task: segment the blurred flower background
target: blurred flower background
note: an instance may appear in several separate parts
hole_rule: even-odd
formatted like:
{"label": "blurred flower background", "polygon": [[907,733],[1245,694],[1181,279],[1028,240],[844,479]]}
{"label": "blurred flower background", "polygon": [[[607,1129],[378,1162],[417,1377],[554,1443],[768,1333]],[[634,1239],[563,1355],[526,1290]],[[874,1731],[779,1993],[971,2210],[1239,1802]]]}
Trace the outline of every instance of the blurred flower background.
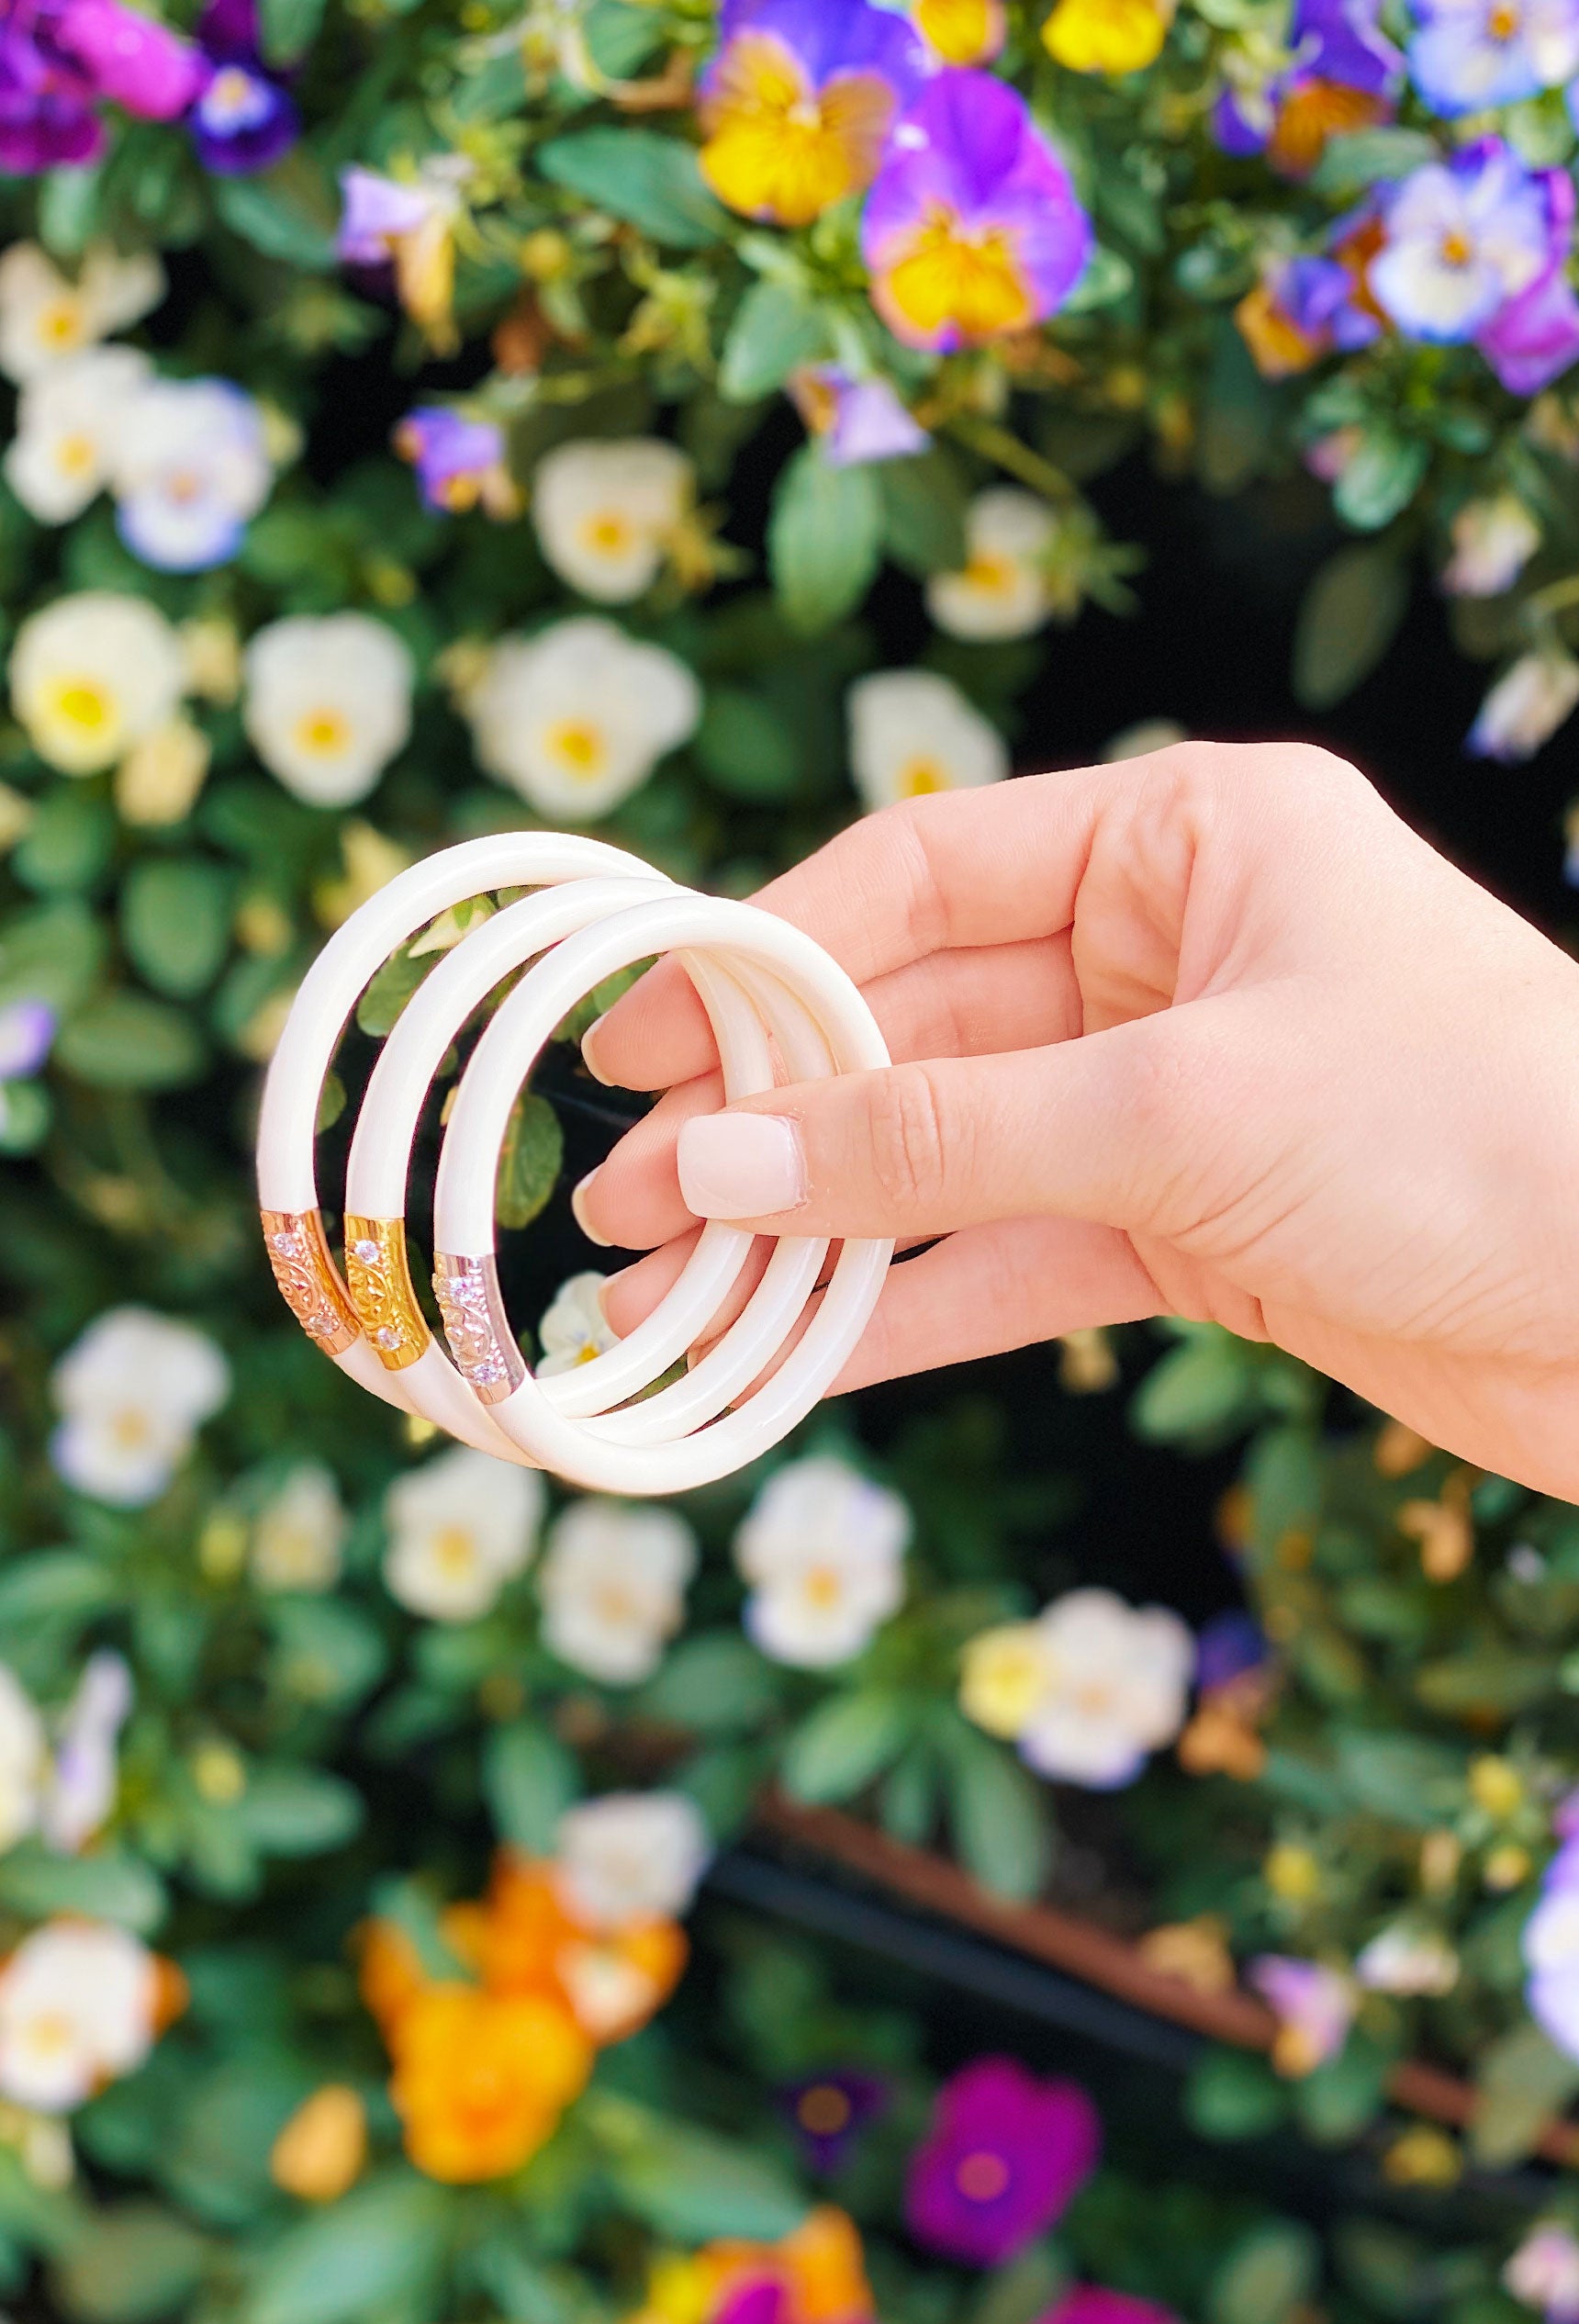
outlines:
{"label": "blurred flower background", "polygon": [[[1579,864],[1566,723],[1579,700],[1579,303],[1572,279],[1579,16],[1571,0],[0,0],[0,2297],[77,2324],[1512,2324],[1579,2313],[1579,1518],[1456,1462],[1280,1354],[1194,1325],[1102,1333],[828,1409],[753,1473],[663,1508],[582,1497],[397,1420],[320,1362],[273,1295],[249,1194],[259,1073],[324,936],[406,865],[447,842],[523,826],[596,828],[682,878],[743,895],[863,811],[1202,731],[1318,731],[1356,750],[1463,856],[1559,926]],[[507,1294],[546,1370],[610,1344],[568,1193],[632,1116],[582,1069],[577,1041],[614,985],[571,1017],[514,1109],[498,1189]],[[336,1200],[345,1098],[431,966],[498,897],[443,915],[378,971],[323,1097],[320,1165]],[[431,1182],[441,1089],[413,1178]]]}

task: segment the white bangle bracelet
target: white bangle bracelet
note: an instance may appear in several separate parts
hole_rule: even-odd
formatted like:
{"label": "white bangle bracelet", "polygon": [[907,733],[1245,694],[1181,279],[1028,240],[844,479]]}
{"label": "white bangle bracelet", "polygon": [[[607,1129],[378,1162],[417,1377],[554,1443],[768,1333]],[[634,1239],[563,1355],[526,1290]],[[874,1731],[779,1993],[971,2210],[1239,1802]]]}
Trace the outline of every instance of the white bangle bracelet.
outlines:
{"label": "white bangle bracelet", "polygon": [[[676,1491],[722,1476],[753,1459],[801,1420],[842,1368],[876,1305],[892,1243],[845,1243],[813,1318],[801,1323],[828,1249],[820,1238],[782,1238],[731,1325],[680,1378],[647,1393],[717,1317],[749,1258],[755,1239],[724,1222],[708,1222],[678,1280],[647,1320],[605,1354],[542,1382],[531,1375],[504,1314],[496,1273],[493,1215],[497,1169],[516,1095],[551,1034],[578,1001],[617,970],[661,952],[676,952],[711,1017],[730,1102],[774,1085],[774,1051],[792,1081],[886,1064],[888,1052],[859,992],[811,939],[767,913],[675,887],[633,858],[593,841],[521,834],[456,847],[399,876],[339,930],[302,984],[267,1079],[259,1137],[259,1191],[275,1277],[308,1334],[374,1393],[499,1457],[545,1466],[592,1488],[643,1494]],[[501,886],[547,887],[479,923],[432,968],[387,1037],[368,1085],[352,1146],[346,1192],[347,1288],[330,1260],[318,1208],[311,1140],[323,1080],[355,1000],[390,952],[450,904]],[[411,1152],[423,1103],[442,1060],[471,1015],[507,975],[539,955],[482,1035],[454,1099],[434,1199],[435,1285],[454,1367],[429,1330],[409,1278],[403,1215]]]}
{"label": "white bangle bracelet", "polygon": [[398,1409],[414,1409],[397,1372],[388,1371],[360,1329],[358,1315],[330,1252],[319,1212],[314,1162],[314,1139],[319,1106],[333,1055],[361,994],[390,955],[437,915],[455,904],[504,886],[550,886],[600,874],[628,874],[650,881],[656,875],[637,859],[596,840],[541,833],[509,833],[462,843],[401,872],[358,909],[330,938],[302,980],[264,1081],[258,1134],[258,1187],[264,1241],[278,1287],[306,1333],[354,1380]]}

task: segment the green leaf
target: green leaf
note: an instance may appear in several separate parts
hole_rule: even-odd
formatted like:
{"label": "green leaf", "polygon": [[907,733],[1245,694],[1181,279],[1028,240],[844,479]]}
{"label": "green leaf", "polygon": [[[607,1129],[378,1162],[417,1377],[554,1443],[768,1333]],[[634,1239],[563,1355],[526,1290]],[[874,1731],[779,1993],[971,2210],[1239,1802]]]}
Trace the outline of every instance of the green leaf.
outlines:
{"label": "green leaf", "polygon": [[1410,579],[1405,561],[1388,546],[1354,545],[1339,550],[1321,566],[1305,589],[1296,619],[1291,680],[1296,699],[1306,708],[1324,711],[1345,698],[1381,662],[1407,609]]}
{"label": "green leaf", "polygon": [[793,371],[827,353],[826,324],[816,309],[786,286],[761,279],[747,291],[730,325],[721,358],[718,387],[726,399],[742,403],[754,401],[781,387]]}
{"label": "green leaf", "polygon": [[1189,2122],[1204,2139],[1227,2142],[1263,2136],[1286,2117],[1290,2105],[1289,2086],[1260,2055],[1226,2048],[1209,2049],[1193,2069],[1185,2092],[1184,2111]]}
{"label": "green leaf", "polygon": [[267,2251],[243,2312],[247,2324],[342,2324],[385,2311],[409,2316],[431,2293],[443,2267],[454,2203],[449,2192],[404,2169],[395,2169],[365,2184],[286,2233]]}
{"label": "green leaf", "polygon": [[221,219],[232,231],[265,255],[308,272],[328,273],[336,267],[336,230],[340,208],[330,180],[304,147],[299,146],[272,169],[258,175],[222,176],[211,180],[213,199]]}
{"label": "green leaf", "polygon": [[950,1724],[946,1748],[951,1830],[957,1853],[971,1874],[985,1886],[1017,1901],[1035,1898],[1044,1885],[1050,1861],[1050,1808],[1046,1793],[1007,1749],[960,1723]]}
{"label": "green leaf", "polygon": [[115,814],[107,801],[83,784],[67,782],[50,790],[37,802],[29,829],[11,855],[12,867],[25,885],[43,893],[70,893],[89,888],[96,881],[113,856],[117,833]]}
{"label": "green leaf", "polygon": [[1361,2034],[1352,2033],[1340,2051],[1301,2079],[1293,2088],[1294,2114],[1306,2135],[1320,2145],[1349,2144],[1368,2127],[1382,2108],[1392,2054]]}
{"label": "green leaf", "polygon": [[1096,311],[1125,297],[1136,282],[1133,265],[1119,253],[1100,244],[1093,246],[1083,272],[1060,310],[1067,315]]}
{"label": "green leaf", "polygon": [[358,1028],[373,1039],[386,1039],[408,1002],[442,955],[436,953],[414,957],[403,946],[379,969],[364,991],[355,1012]]}
{"label": "green leaf", "polygon": [[99,974],[106,944],[106,934],[93,910],[78,900],[50,902],[15,915],[0,935],[0,1005],[28,996],[43,1000],[63,1014],[72,1011],[84,999]]}
{"label": "green leaf", "polygon": [[876,470],[882,508],[883,548],[898,566],[917,578],[961,569],[967,562],[966,515],[968,498],[957,462],[940,447],[914,456],[879,463]]}
{"label": "green leaf", "polygon": [[66,1022],[57,1039],[54,1055],[59,1065],[80,1080],[102,1088],[155,1090],[182,1086],[197,1079],[205,1065],[205,1047],[196,1027],[185,1014],[167,1004],[121,991],[91,1003]]}
{"label": "green leaf", "polygon": [[1339,203],[1349,201],[1378,183],[1395,180],[1439,157],[1437,141],[1426,131],[1387,126],[1337,135],[1327,140],[1316,166],[1306,183],[1322,198]]}
{"label": "green leaf", "polygon": [[323,19],[325,0],[259,0],[259,26],[263,53],[266,62],[276,66],[291,63],[307,51],[319,33]]}
{"label": "green leaf", "polygon": [[79,1857],[58,1856],[26,1844],[0,1859],[0,1906],[32,1920],[60,1914],[109,1920],[145,1936],[159,1927],[168,1905],[164,1890],[157,1875],[142,1861],[109,1847]]}
{"label": "green leaf", "polygon": [[192,998],[207,988],[217,975],[229,949],[231,881],[224,870],[196,857],[150,857],[133,866],[122,885],[120,909],[122,936],[133,964],[149,985],[170,998]]}
{"label": "green leaf", "polygon": [[1370,430],[1348,461],[1333,489],[1333,505],[1338,515],[1357,531],[1375,532],[1389,524],[1412,500],[1429,466],[1430,452],[1428,443],[1418,437],[1403,437],[1387,427]]}
{"label": "green leaf", "polygon": [[67,2314],[91,2324],[148,2324],[177,2308],[197,2286],[208,2248],[204,2239],[167,2211],[151,2203],[133,2201],[94,2211],[51,2273],[51,2285]]}
{"label": "green leaf", "polygon": [[54,1621],[87,1622],[117,1603],[117,1585],[103,1563],[86,1551],[59,1548],[17,1557],[0,1569],[0,1636],[29,1633],[44,1622]]}
{"label": "green leaf", "polygon": [[1474,2070],[1478,2101],[1470,2131],[1471,2149],[1478,2163],[1494,2170],[1506,2170],[1530,2155],[1546,2123],[1562,2114],[1579,2089],[1579,2063],[1556,2048],[1537,2026],[1525,2021],[1495,2038],[1482,2053]]}
{"label": "green leaf", "polygon": [[1292,2324],[1295,2313],[1316,2288],[1321,2264],[1320,2244],[1313,2230],[1300,2222],[1277,2219],[1253,2229],[1237,2245],[1213,2277],[1206,2302],[1207,2324]]}
{"label": "green leaf", "polygon": [[835,1696],[814,1710],[792,1735],[783,1756],[782,1779],[788,1790],[802,1801],[820,1803],[846,1801],[883,1770],[907,1741],[914,1719],[912,1704],[893,1694],[869,1690]]}
{"label": "green leaf", "polygon": [[724,2237],[774,2241],[791,2231],[805,2215],[806,2204],[790,2178],[773,2160],[736,2141],[666,2118],[638,2143],[614,2158],[610,2173],[619,2196],[656,2233],[688,2245]]}
{"label": "green leaf", "polygon": [[508,1229],[524,1228],[542,1212],[554,1192],[563,1164],[564,1140],[558,1116],[551,1104],[538,1094],[527,1092],[518,1097],[509,1118],[496,1181],[495,1210],[499,1224]]}
{"label": "green leaf", "polygon": [[968,2324],[1032,2324],[1057,2312],[1058,2296],[1067,2285],[1068,2273],[1057,2251],[1043,2243],[1036,2243],[987,2278],[979,2300],[968,2310]]}
{"label": "green leaf", "polygon": [[1339,1771],[1349,1791],[1362,1809],[1417,1829],[1429,1829],[1456,1814],[1464,1799],[1464,1764],[1461,1753],[1424,1737],[1347,1728],[1338,1734],[1335,1745]]}
{"label": "green leaf", "polygon": [[55,1114],[49,1091],[39,1082],[16,1082],[0,1086],[0,1154],[17,1157],[36,1152],[47,1136]]}
{"label": "green leaf", "polygon": [[726,796],[759,803],[779,803],[793,797],[801,780],[801,764],[793,735],[760,697],[737,687],[718,687],[709,691],[704,714],[692,743],[695,755],[711,785]]}
{"label": "green leaf", "polygon": [[263,1853],[285,1857],[313,1856],[341,1846],[359,1830],[364,1816],[361,1793],[345,1779],[318,1768],[277,1762],[254,1767],[232,1813],[249,1843]]}
{"label": "green leaf", "polygon": [[1170,1443],[1220,1430],[1239,1417],[1249,1396],[1249,1359],[1243,1345],[1227,1334],[1215,1330],[1189,1339],[1156,1363],[1131,1402],[1131,1418],[1138,1434],[1151,1441]]}
{"label": "green leaf", "polygon": [[681,249],[700,249],[732,237],[734,222],[706,187],[693,148],[677,138],[652,129],[609,126],[590,129],[551,140],[536,150],[532,160],[544,176],[585,198],[596,208],[636,226],[656,241]]}
{"label": "green leaf", "polygon": [[559,1817],[576,1802],[581,1789],[576,1758],[547,1728],[527,1718],[493,1730],[483,1746],[482,1778],[484,1794],[499,1837],[528,1854],[552,1856]]}
{"label": "green leaf", "polygon": [[790,625],[809,635],[827,628],[860,603],[877,572],[881,554],[883,504],[879,486],[869,466],[831,466],[815,443],[806,445],[790,460],[778,480],[768,526],[769,562],[778,599]]}
{"label": "green leaf", "polygon": [[730,1632],[693,1635],[678,1645],[640,1697],[640,1707],[646,1715],[677,1723],[700,1735],[724,1735],[748,1729],[770,1716],[779,1701],[779,1685],[772,1668],[744,1637]]}

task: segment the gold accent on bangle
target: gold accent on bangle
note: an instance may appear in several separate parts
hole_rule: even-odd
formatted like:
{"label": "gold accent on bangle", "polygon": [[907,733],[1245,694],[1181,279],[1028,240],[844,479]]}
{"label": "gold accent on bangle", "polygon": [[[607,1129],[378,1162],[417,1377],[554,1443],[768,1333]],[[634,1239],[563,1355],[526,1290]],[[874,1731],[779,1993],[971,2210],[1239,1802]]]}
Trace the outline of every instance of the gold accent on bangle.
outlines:
{"label": "gold accent on bangle", "polygon": [[351,1300],[364,1333],[386,1368],[397,1372],[419,1361],[432,1338],[417,1300],[408,1262],[403,1218],[379,1219],[346,1214],[344,1224],[346,1276]]}
{"label": "gold accent on bangle", "polygon": [[351,1347],[361,1334],[357,1316],[330,1253],[319,1212],[316,1208],[301,1215],[264,1209],[260,1214],[266,1250],[277,1287],[306,1334],[327,1353],[334,1356]]}
{"label": "gold accent on bangle", "polygon": [[498,1286],[496,1261],[492,1253],[483,1257],[436,1254],[432,1280],[450,1350],[457,1369],[485,1405],[503,1403],[526,1376],[527,1368],[508,1321]]}

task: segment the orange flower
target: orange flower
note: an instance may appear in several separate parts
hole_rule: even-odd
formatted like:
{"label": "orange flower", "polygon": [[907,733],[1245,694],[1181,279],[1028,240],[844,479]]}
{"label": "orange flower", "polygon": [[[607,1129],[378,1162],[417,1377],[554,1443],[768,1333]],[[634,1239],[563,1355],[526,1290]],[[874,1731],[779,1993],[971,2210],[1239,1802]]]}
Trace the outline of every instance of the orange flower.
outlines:
{"label": "orange flower", "polygon": [[565,1944],[556,1957],[557,1976],[574,2015],[588,2037],[602,2047],[624,2039],[644,2026],[677,1987],[689,1954],[685,1932],[675,1923],[662,1920],[637,1924],[611,1935],[590,1934]]}
{"label": "orange flower", "polygon": [[339,2199],[359,2177],[366,2158],[366,2114],[359,2093],[346,2085],[331,2083],[321,2086],[297,2108],[275,2139],[270,2153],[270,2174],[280,2188],[306,2201],[326,2203]]}
{"label": "orange flower", "polygon": [[1306,177],[1321,159],[1328,140],[1337,135],[1354,132],[1389,118],[1389,107],[1384,100],[1343,84],[1314,77],[1299,83],[1282,101],[1267,151],[1271,165],[1289,177]]}
{"label": "orange flower", "polygon": [[588,2037],[600,2047],[625,2038],[644,2024],[675,1989],[688,1959],[688,1943],[678,1925],[667,1920],[644,1921],[610,1933],[592,1930],[566,1908],[548,1866],[501,1852],[484,1904],[454,1908],[443,1919],[445,1937],[489,1991],[505,1994],[546,1993],[565,2004]]}
{"label": "orange flower", "polygon": [[566,2106],[585,2086],[594,2056],[591,2045],[564,2005],[543,1994],[502,1995],[454,1982],[429,1985],[405,2005],[393,2027],[391,2098],[404,2124],[407,2153],[420,2171],[448,2184],[474,2183],[498,2178],[521,2167],[551,2137]]}
{"label": "orange flower", "polygon": [[1324,340],[1304,332],[1291,320],[1279,303],[1273,281],[1265,278],[1240,299],[1235,309],[1235,320],[1261,376],[1273,380],[1290,376],[1310,367],[1325,351]]}
{"label": "orange flower", "polygon": [[397,2021],[428,1982],[415,1945],[397,1923],[375,1917],[361,1925],[353,1940],[358,1959],[359,1985],[362,2000],[388,2044]]}

